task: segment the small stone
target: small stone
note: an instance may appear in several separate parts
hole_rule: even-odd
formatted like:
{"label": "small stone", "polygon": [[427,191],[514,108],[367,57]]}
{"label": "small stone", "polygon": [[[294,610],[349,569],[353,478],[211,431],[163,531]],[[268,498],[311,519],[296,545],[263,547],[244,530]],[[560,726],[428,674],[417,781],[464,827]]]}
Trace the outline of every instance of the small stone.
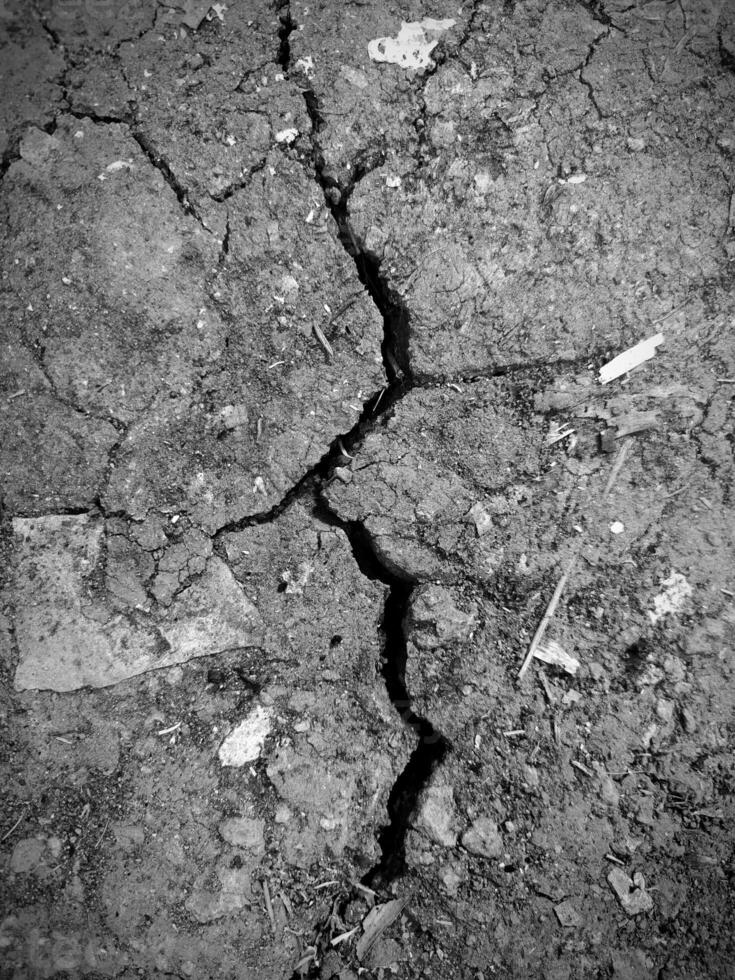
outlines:
{"label": "small stone", "polygon": [[674,707],[674,703],[673,701],[661,698],[657,701],[656,708],[656,715],[662,722],[667,723],[671,721],[673,717]]}
{"label": "small stone", "polygon": [[663,667],[665,673],[668,679],[674,683],[682,682],[686,675],[684,663],[678,658],[671,655],[667,655],[664,660]]}
{"label": "small stone", "polygon": [[554,907],[555,913],[560,924],[565,927],[579,927],[582,923],[582,918],[570,900],[565,900]]}
{"label": "small stone", "polygon": [[353,478],[353,471],[347,467],[341,466],[336,466],[333,471],[334,477],[343,483],[348,484],[352,482]]}
{"label": "small stone", "polygon": [[599,682],[604,681],[607,676],[605,669],[602,665],[596,662],[591,662],[588,666],[589,672],[594,681]]}
{"label": "small stone", "polygon": [[645,147],[645,140],[639,137],[628,137],[626,142],[629,149],[633,152],[641,152]]}
{"label": "small stone", "polygon": [[628,915],[632,916],[653,910],[653,901],[650,895],[645,889],[645,880],[641,874],[637,872],[632,879],[619,867],[615,867],[609,873],[607,877],[608,882],[615,893],[622,907]]}
{"label": "small stone", "polygon": [[698,724],[695,716],[691,709],[686,707],[681,709],[681,718],[684,731],[688,734],[692,734],[697,731]]}
{"label": "small stone", "polygon": [[636,820],[641,824],[649,826],[653,824],[655,820],[654,809],[654,800],[652,796],[645,796],[638,803],[636,815]]}
{"label": "small stone", "polygon": [[620,794],[615,783],[602,764],[596,761],[593,766],[598,776],[600,783],[599,793],[602,800],[610,806],[617,807],[620,799]]}
{"label": "small stone", "polygon": [[188,63],[190,68],[195,71],[200,69],[204,64],[205,62],[203,57],[200,53],[196,53],[189,58]]}
{"label": "small stone", "polygon": [[46,840],[41,837],[34,837],[21,840],[14,847],[10,861],[10,870],[17,874],[25,874],[38,869],[44,864],[44,857],[46,849]]}
{"label": "small stone", "polygon": [[608,428],[599,433],[599,439],[600,451],[604,453],[614,453],[616,449],[617,429],[613,428]]}
{"label": "small stone", "polygon": [[614,951],[611,956],[611,963],[614,980],[653,980],[654,972],[652,968],[653,964],[648,961],[643,951],[638,949]]}
{"label": "small stone", "polygon": [[260,756],[265,739],[272,729],[272,715],[263,706],[257,705],[254,709],[227,737],[220,746],[219,757],[223,766],[238,767],[255,760]]}
{"label": "small stone", "polygon": [[218,873],[222,887],[220,892],[213,892],[197,887],[185,903],[186,910],[202,925],[239,911],[250,904],[251,889],[250,870],[246,868],[235,868],[233,869],[221,869]]}
{"label": "small stone", "polygon": [[503,841],[497,825],[491,818],[482,816],[478,818],[462,836],[462,844],[464,848],[474,854],[489,858],[498,858],[503,852]]}
{"label": "small stone", "polygon": [[417,647],[424,649],[433,649],[456,642],[465,642],[470,639],[478,623],[477,608],[473,603],[466,612],[456,606],[454,593],[445,587],[437,585],[427,585],[418,587],[411,602],[407,624],[411,634],[411,639]]}
{"label": "small stone", "polygon": [[439,876],[444,886],[445,890],[450,897],[456,897],[462,879],[455,866],[451,865],[445,865],[441,870]]}
{"label": "small stone", "polygon": [[223,839],[234,846],[244,848],[260,856],[264,854],[265,850],[264,833],[265,823],[262,819],[241,817],[234,817],[222,821],[219,825],[219,832]]}
{"label": "small stone", "polygon": [[433,785],[421,794],[416,821],[416,827],[421,830],[432,840],[445,847],[452,847],[456,845],[458,837],[457,828],[458,822],[452,786]]}
{"label": "small stone", "polygon": [[284,824],[288,823],[292,816],[290,808],[284,803],[278,805],[275,812],[274,819],[275,823],[280,824]]}
{"label": "small stone", "polygon": [[468,516],[474,525],[476,530],[477,536],[482,537],[493,529],[493,522],[492,517],[479,501],[469,511]]}

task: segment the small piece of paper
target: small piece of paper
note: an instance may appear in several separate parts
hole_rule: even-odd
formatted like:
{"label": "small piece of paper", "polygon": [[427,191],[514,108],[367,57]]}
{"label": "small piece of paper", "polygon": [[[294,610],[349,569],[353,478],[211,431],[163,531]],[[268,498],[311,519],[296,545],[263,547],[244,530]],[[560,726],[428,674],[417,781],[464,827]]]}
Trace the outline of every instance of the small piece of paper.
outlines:
{"label": "small piece of paper", "polygon": [[599,382],[605,384],[628,372],[653,357],[656,352],[656,348],[664,342],[664,337],[663,333],[658,333],[626,350],[601,367],[599,373]]}

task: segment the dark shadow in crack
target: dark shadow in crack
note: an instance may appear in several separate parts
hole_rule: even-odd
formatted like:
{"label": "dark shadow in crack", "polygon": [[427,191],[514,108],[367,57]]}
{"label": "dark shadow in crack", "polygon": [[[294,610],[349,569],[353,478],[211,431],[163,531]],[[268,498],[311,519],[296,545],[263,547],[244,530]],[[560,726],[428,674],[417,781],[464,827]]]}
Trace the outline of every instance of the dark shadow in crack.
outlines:
{"label": "dark shadow in crack", "polygon": [[434,727],[429,720],[416,714],[406,684],[407,645],[405,631],[405,620],[413,587],[399,581],[393,581],[386,601],[382,623],[385,639],[382,673],[390,700],[404,722],[418,736],[418,743],[411,754],[408,762],[392,787],[387,806],[390,823],[381,830],[378,838],[381,854],[380,861],[362,878],[362,883],[374,888],[386,887],[392,881],[403,874],[406,868],[405,846],[407,833],[421,793],[433,771],[444,759],[449,749],[449,743]]}
{"label": "dark shadow in crack", "polygon": [[278,33],[279,45],[277,57],[277,62],[284,71],[288,72],[290,65],[291,55],[289,38],[291,34],[297,27],[296,23],[291,16],[290,6],[288,0],[279,5],[277,10],[280,26]]}
{"label": "dark shadow in crack", "polygon": [[335,438],[320,460],[307,470],[287,492],[281,500],[268,510],[230,521],[217,530],[215,538],[227,533],[240,531],[250,526],[268,523],[278,517],[296,500],[310,497],[320,481],[328,478],[335,467],[349,463],[353,455],[359,448],[366,436],[383,416],[390,412],[395,404],[402,399],[410,387],[404,382],[397,381],[387,385],[364,402],[359,419],[349,431]]}
{"label": "dark shadow in crack", "polygon": [[378,841],[381,853],[380,859],[361,879],[362,883],[374,889],[384,888],[406,871],[405,841],[420,794],[432,773],[445,757],[450,748],[448,741],[429,721],[414,711],[411,697],[406,685],[407,647],[405,622],[415,584],[400,577],[381,560],[370,536],[362,524],[340,520],[322,500],[317,506],[317,515],[327,522],[342,529],[347,536],[360,571],[368,578],[382,582],[389,587],[381,624],[384,640],[381,672],[389,698],[404,723],[419,739],[406,765],[393,784],[387,806],[389,821],[379,832]]}
{"label": "dark shadow in crack", "polygon": [[399,294],[390,289],[381,273],[379,258],[366,250],[363,243],[355,233],[349,220],[348,201],[355,187],[365,175],[385,161],[385,154],[380,150],[371,153],[354,165],[348,187],[341,186],[326,172],[324,159],[317,137],[326,124],[320,110],[316,94],[310,89],[302,92],[312,127],[312,161],[315,174],[338,230],[339,242],[355,264],[360,281],[367,291],[383,319],[383,334],[382,353],[385,372],[390,383],[402,377],[411,378],[409,359],[409,311]]}

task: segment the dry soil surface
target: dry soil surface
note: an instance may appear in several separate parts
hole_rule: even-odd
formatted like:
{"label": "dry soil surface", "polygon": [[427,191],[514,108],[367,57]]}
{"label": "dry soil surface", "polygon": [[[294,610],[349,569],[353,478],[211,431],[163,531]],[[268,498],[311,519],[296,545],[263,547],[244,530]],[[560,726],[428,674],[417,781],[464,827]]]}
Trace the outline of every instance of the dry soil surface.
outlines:
{"label": "dry soil surface", "polygon": [[[735,173],[735,7],[727,0],[228,0],[4,0],[0,5],[0,306],[0,724],[2,728],[0,978],[237,980],[432,978],[439,980],[694,980],[735,978],[735,411]],[[603,384],[600,367],[650,337],[649,357]],[[538,653],[520,668],[551,602]]]}

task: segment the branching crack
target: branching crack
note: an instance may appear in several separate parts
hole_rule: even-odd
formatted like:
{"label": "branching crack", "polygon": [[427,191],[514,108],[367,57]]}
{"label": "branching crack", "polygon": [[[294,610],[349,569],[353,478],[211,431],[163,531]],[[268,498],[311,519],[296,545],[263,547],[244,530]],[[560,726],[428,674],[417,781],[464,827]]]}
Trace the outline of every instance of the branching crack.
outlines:
{"label": "branching crack", "polygon": [[405,395],[408,389],[407,383],[397,383],[386,386],[366,400],[357,423],[346,433],[335,438],[327,452],[291,487],[280,501],[267,511],[251,515],[229,522],[218,529],[215,536],[241,531],[248,527],[269,523],[275,519],[297,500],[312,497],[320,483],[330,477],[336,467],[348,463],[349,458],[357,454],[366,437]]}
{"label": "branching crack", "polygon": [[373,300],[383,320],[383,337],[382,350],[384,367],[388,381],[392,384],[402,379],[411,379],[408,345],[410,314],[399,294],[390,288],[380,271],[380,260],[366,249],[350,224],[348,207],[349,199],[355,187],[364,176],[385,161],[384,152],[380,150],[355,164],[348,187],[342,187],[326,172],[324,157],[317,138],[325,123],[320,111],[317,97],[313,90],[303,92],[306,108],[312,123],[312,160],[316,177],[337,227],[340,243],[354,263],[360,280]]}
{"label": "branching crack", "polygon": [[604,114],[597,103],[594,86],[589,80],[585,78],[585,71],[591,62],[601,41],[609,37],[612,28],[609,26],[591,42],[586,56],[583,62],[579,68],[578,77],[581,84],[586,88],[590,102],[594,108],[599,119],[604,119]]}

